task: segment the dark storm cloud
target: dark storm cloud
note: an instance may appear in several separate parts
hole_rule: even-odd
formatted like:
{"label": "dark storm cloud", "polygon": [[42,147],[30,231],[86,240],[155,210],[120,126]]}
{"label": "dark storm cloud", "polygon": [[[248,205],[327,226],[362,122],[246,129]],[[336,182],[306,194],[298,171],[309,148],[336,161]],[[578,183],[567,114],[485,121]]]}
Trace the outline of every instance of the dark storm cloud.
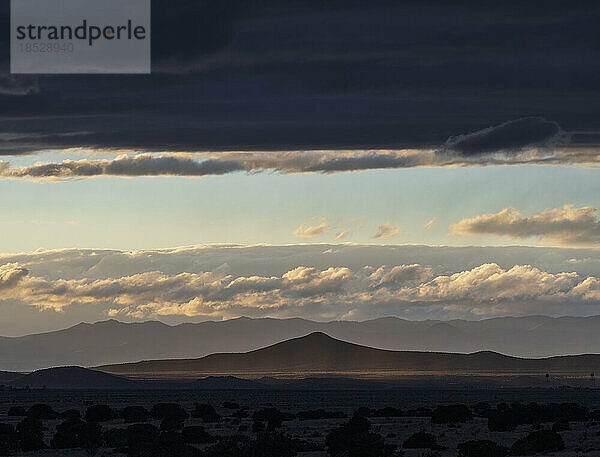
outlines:
{"label": "dark storm cloud", "polygon": [[466,156],[471,156],[499,152],[518,152],[526,148],[537,147],[549,147],[566,142],[566,136],[557,123],[549,121],[539,117],[528,117],[507,122],[468,134],[451,137],[444,143],[446,148]]}
{"label": "dark storm cloud", "polygon": [[[152,75],[43,75],[33,79],[12,79],[8,74],[8,33],[0,36],[0,65],[6,75],[0,79],[0,132],[10,135],[0,141],[0,155],[20,154],[51,147],[129,148],[150,151],[267,150],[438,147],[456,133],[477,131],[513,119],[541,116],[559,124],[565,131],[598,130],[600,51],[597,44],[598,3],[578,8],[559,2],[545,2],[544,10],[521,2],[484,3],[412,2],[315,2],[156,0],[152,4]],[[8,1],[1,7],[0,26],[8,31]],[[330,163],[335,170],[355,168],[351,162]],[[553,125],[544,123],[540,136],[544,136]],[[463,140],[463,156],[472,154]]]}

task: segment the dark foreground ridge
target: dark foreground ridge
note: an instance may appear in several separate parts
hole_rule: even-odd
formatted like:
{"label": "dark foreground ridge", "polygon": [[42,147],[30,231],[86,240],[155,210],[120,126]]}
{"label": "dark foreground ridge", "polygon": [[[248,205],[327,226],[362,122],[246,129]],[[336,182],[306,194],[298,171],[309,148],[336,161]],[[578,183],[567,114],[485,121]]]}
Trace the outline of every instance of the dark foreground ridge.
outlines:
{"label": "dark foreground ridge", "polygon": [[215,354],[195,359],[157,360],[97,367],[98,370],[119,375],[145,378],[160,377],[172,377],[226,375],[254,377],[285,375],[290,376],[338,374],[353,376],[367,373],[393,376],[402,375],[508,375],[523,376],[549,373],[564,375],[586,376],[600,367],[600,355],[559,356],[541,359],[528,359],[512,357],[489,351],[483,351],[470,354],[406,351],[391,351],[372,348],[335,339],[321,332],[316,332],[308,335],[279,343],[260,349],[244,353]]}

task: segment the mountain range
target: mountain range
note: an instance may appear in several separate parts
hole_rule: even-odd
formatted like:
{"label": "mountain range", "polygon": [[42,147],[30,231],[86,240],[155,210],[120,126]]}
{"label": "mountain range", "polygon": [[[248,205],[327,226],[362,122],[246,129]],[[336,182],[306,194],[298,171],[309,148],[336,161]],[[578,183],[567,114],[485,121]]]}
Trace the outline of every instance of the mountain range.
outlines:
{"label": "mountain range", "polygon": [[375,348],[391,350],[470,353],[484,350],[522,357],[546,357],[556,355],[600,353],[600,316],[586,317],[559,317],[528,316],[495,318],[478,321],[457,320],[445,321],[412,321],[391,317],[360,322],[352,321],[317,322],[298,318],[286,319],[260,319],[240,318],[216,322],[188,323],[171,326],[160,322],[126,323],[110,320],[91,324],[83,323],[63,330],[17,337],[0,337],[0,370],[13,371],[31,371],[47,367],[72,365],[93,366],[131,362],[150,359],[197,358],[216,353],[237,353],[250,351],[293,338],[301,337],[313,332],[322,332],[339,339]]}
{"label": "mountain range", "polygon": [[467,354],[438,352],[394,351],[373,348],[339,340],[320,332],[315,332],[305,336],[288,340],[260,349],[243,353],[220,353],[194,359],[178,359],[156,360],[96,367],[100,371],[118,375],[147,379],[158,378],[169,379],[221,375],[261,378],[267,376],[300,377],[306,376],[339,375],[351,377],[372,376],[391,377],[401,375],[509,375],[513,376],[552,374],[586,376],[600,366],[600,355],[557,356],[548,358],[532,359],[513,357],[489,351],[483,351]]}

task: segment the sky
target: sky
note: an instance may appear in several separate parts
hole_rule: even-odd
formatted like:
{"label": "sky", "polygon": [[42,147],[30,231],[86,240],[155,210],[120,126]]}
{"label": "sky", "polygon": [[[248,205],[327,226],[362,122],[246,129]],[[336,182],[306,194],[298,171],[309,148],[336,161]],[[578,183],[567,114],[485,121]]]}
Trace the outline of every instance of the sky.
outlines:
{"label": "sky", "polygon": [[[82,321],[159,319],[170,323],[249,316],[362,319],[393,315],[409,318],[477,319],[502,315],[595,315],[600,298],[600,185],[599,52],[597,36],[598,4],[573,5],[549,1],[542,8],[520,2],[386,2],[212,2],[152,1],[152,75],[10,75],[7,34],[0,36],[0,245],[0,335],[14,335],[60,328]],[[0,27],[8,30],[9,8],[1,6]]]}

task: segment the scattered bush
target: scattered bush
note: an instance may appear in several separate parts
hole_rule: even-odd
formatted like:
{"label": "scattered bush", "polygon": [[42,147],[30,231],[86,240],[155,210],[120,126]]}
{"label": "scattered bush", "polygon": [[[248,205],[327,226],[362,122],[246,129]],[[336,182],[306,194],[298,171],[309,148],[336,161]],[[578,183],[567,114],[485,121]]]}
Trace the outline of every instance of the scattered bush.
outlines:
{"label": "scattered bush", "polygon": [[514,455],[531,455],[542,452],[560,451],[564,449],[565,445],[561,436],[556,432],[549,430],[539,430],[531,433],[525,437],[518,440],[511,446],[511,453]]}
{"label": "scattered bush", "polygon": [[282,412],[275,408],[264,408],[255,412],[253,415],[253,421],[267,422],[270,430],[281,427],[283,421],[289,421],[295,419],[294,415],[286,412]]}
{"label": "scattered bush", "polygon": [[162,420],[166,418],[178,419],[184,421],[188,419],[189,415],[182,407],[181,405],[174,403],[160,403],[154,405],[151,412],[151,416],[157,420]]}
{"label": "scattered bush", "polygon": [[439,406],[433,411],[431,419],[432,422],[437,424],[460,423],[471,420],[473,416],[470,408],[463,404],[458,404],[454,405],[449,405]]}
{"label": "scattered bush", "polygon": [[437,444],[437,440],[435,435],[429,433],[423,432],[417,432],[409,437],[403,444],[403,448],[410,449],[421,449],[440,450],[444,450],[445,448]]}
{"label": "scattered bush", "polygon": [[79,410],[75,409],[69,409],[59,413],[58,417],[61,419],[76,418],[81,418],[81,414]]}
{"label": "scattered bush", "polygon": [[77,418],[70,418],[57,426],[57,430],[50,443],[52,448],[59,449],[84,447],[87,448],[98,448],[102,443],[102,438],[101,427],[98,423],[92,422],[84,422]]}
{"label": "scattered bush", "polygon": [[123,419],[125,423],[132,423],[145,422],[149,420],[150,414],[147,409],[141,406],[127,406],[122,410],[120,415]]}
{"label": "scattered bush", "polygon": [[47,447],[43,440],[45,427],[43,425],[39,420],[32,417],[26,417],[16,426],[16,432],[18,444],[20,449],[26,452],[39,450],[47,448]]}
{"label": "scattered bush", "polygon": [[105,422],[114,419],[115,415],[114,411],[107,405],[93,405],[88,407],[86,411],[85,416],[86,421],[91,422]]}
{"label": "scattered bush", "polygon": [[0,455],[10,455],[10,451],[17,449],[17,437],[15,433],[15,430],[12,424],[8,424],[0,423]]}
{"label": "scattered bush", "polygon": [[191,414],[193,418],[200,418],[204,422],[210,423],[219,422],[222,417],[218,414],[213,406],[209,404],[196,404],[194,409]]}
{"label": "scattered bush", "polygon": [[27,416],[27,412],[24,407],[17,406],[13,406],[9,408],[7,415],[9,416],[18,417],[22,417]]}
{"label": "scattered bush", "polygon": [[558,421],[554,423],[552,427],[552,431],[557,432],[572,430],[568,421]]}
{"label": "scattered bush", "polygon": [[278,433],[263,433],[254,440],[242,435],[236,435],[221,439],[218,443],[207,448],[202,454],[203,457],[294,457],[298,452],[302,452],[318,450],[318,446],[308,443],[304,441],[290,438],[285,435]]}
{"label": "scattered bush", "polygon": [[390,445],[386,445],[381,435],[370,432],[371,423],[365,418],[360,416],[353,416],[346,424],[339,428],[332,430],[326,437],[325,441],[328,452],[331,456],[358,457],[377,457],[392,456],[396,446]]}
{"label": "scattered bush", "polygon": [[238,403],[226,401],[224,403],[223,401],[222,407],[226,409],[231,409],[235,410],[240,409],[240,405]]}
{"label": "scattered bush", "polygon": [[372,417],[404,417],[406,413],[402,410],[397,408],[391,407],[385,407],[385,408],[373,410],[371,418]]}
{"label": "scattered bush", "polygon": [[29,417],[40,420],[49,420],[58,418],[58,413],[54,409],[48,405],[44,404],[35,404],[28,409],[26,415]]}
{"label": "scattered bush", "polygon": [[265,424],[262,422],[258,421],[254,421],[252,427],[252,431],[253,433],[257,433],[261,432],[265,430]]}
{"label": "scattered bush", "polygon": [[122,448],[127,446],[128,442],[128,435],[126,429],[117,428],[113,428],[106,431],[103,436],[106,446],[113,448]]}
{"label": "scattered bush", "polygon": [[509,406],[501,403],[498,407],[490,412],[488,422],[488,427],[490,431],[508,431],[515,430],[518,425],[527,424],[537,424],[546,422],[563,421],[587,421],[590,417],[589,411],[585,408],[577,404],[571,403],[540,405],[536,403],[530,403],[526,405],[515,403]]}
{"label": "scattered bush", "polygon": [[160,428],[161,431],[173,431],[182,429],[184,422],[184,421],[178,418],[168,417],[161,421]]}
{"label": "scattered bush", "polygon": [[459,457],[504,457],[508,455],[509,449],[489,440],[471,440],[459,444],[457,447],[459,451]]}
{"label": "scattered bush", "polygon": [[322,409],[302,411],[297,414],[298,419],[302,421],[307,420],[313,420],[336,419],[343,419],[347,417],[347,415],[340,411],[326,411]]}
{"label": "scattered bush", "polygon": [[232,417],[239,418],[246,418],[250,415],[249,414],[248,410],[244,409],[240,409],[238,410],[232,414]]}
{"label": "scattered bush", "polygon": [[189,443],[199,444],[208,443],[212,443],[217,441],[215,437],[206,432],[202,426],[188,426],[183,428],[182,433],[182,437],[184,442]]}

